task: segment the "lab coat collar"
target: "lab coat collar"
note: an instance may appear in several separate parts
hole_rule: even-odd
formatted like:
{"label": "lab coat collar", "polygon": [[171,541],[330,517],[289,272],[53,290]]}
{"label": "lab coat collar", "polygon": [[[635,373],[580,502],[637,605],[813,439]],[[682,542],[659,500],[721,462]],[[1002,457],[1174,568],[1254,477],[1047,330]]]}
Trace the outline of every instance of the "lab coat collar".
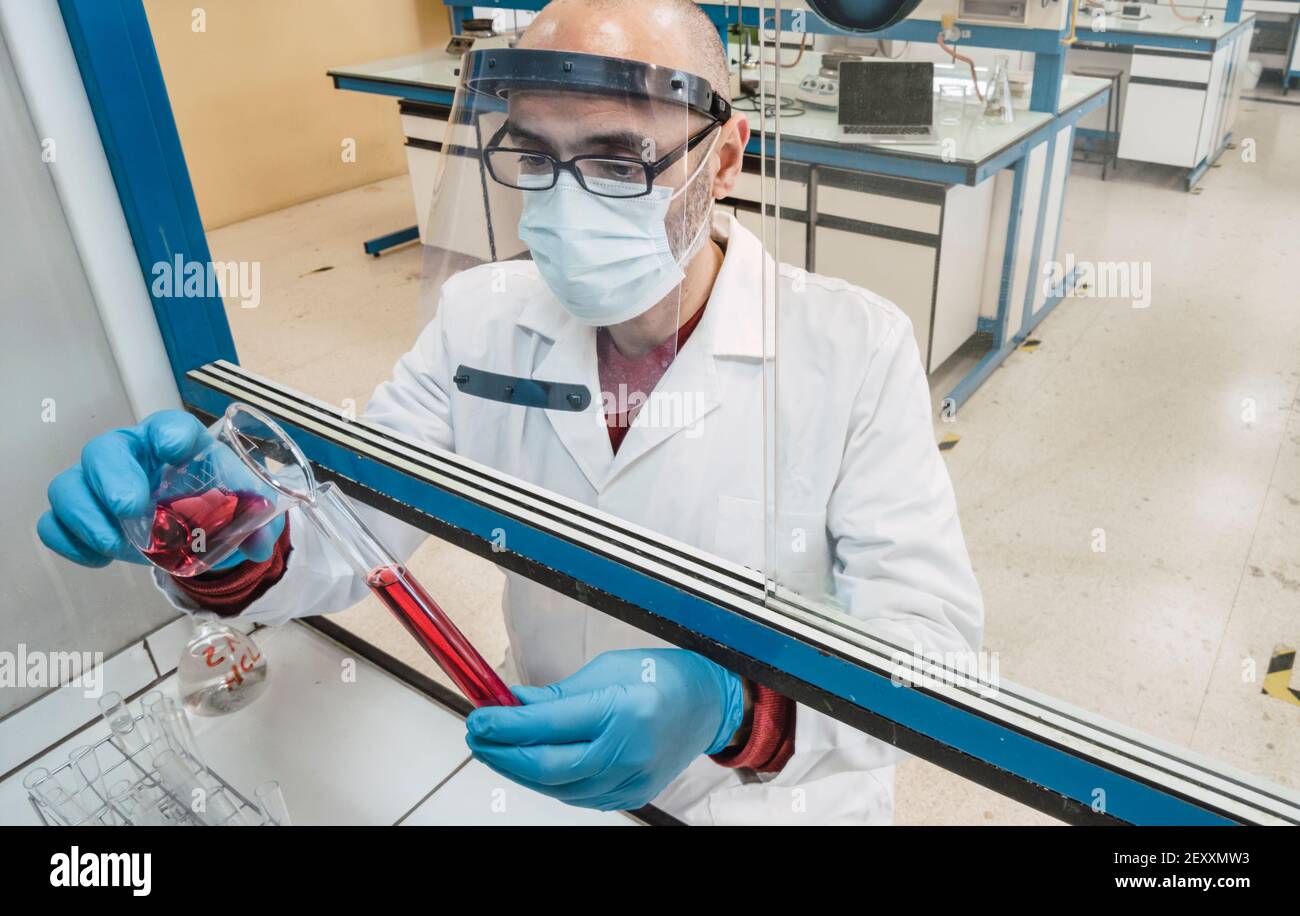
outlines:
{"label": "lab coat collar", "polygon": [[[550,381],[583,384],[592,394],[591,402],[584,411],[544,410],[556,434],[593,488],[599,493],[604,487],[614,456],[607,429],[604,424],[596,355],[596,330],[569,317],[565,317],[556,327],[551,348],[537,365],[533,378]],[[544,318],[531,326],[537,333],[546,334]]]}
{"label": "lab coat collar", "polygon": [[570,315],[538,274],[536,280],[535,289],[516,319],[520,327],[552,341],[557,340],[567,327],[581,330],[583,326]]}
{"label": "lab coat collar", "polygon": [[[764,298],[761,291],[765,282],[768,290],[767,302],[772,303],[778,266],[772,257],[764,251],[760,240],[731,214],[714,211],[713,236],[726,250],[724,261],[715,281],[707,306],[705,321],[710,323],[711,347],[714,356],[764,359]],[[773,327],[768,327],[767,359],[774,353]]]}
{"label": "lab coat collar", "polygon": [[770,290],[773,286],[777,265],[763,250],[759,239],[728,213],[714,212],[712,234],[727,249],[700,323],[660,381],[654,396],[667,399],[657,414],[644,406],[615,456],[603,420],[594,330],[572,318],[549,291],[533,299],[520,313],[518,325],[553,341],[552,347],[536,367],[534,378],[585,384],[593,394],[591,406],[583,412],[545,411],[556,433],[595,490],[600,493],[620,473],[663,441],[687,430],[719,405],[716,357],[763,359],[763,305],[761,272],[766,271]]}

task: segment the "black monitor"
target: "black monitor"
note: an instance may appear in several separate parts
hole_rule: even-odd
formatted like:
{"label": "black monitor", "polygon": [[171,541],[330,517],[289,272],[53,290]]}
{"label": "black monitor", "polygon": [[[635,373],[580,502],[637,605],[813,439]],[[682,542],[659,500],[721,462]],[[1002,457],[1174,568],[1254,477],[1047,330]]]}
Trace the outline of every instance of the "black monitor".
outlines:
{"label": "black monitor", "polygon": [[897,61],[843,61],[839,68],[838,116],[840,125],[853,126],[868,125],[921,126],[932,124],[933,115],[933,84],[934,66],[933,62]]}

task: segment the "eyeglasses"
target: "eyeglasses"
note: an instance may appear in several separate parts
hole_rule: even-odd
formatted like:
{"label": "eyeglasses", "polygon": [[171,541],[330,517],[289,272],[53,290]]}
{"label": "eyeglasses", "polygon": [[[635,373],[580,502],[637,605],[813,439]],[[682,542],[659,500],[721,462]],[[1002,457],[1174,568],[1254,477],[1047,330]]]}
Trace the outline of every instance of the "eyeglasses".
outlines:
{"label": "eyeglasses", "polygon": [[483,157],[488,170],[495,181],[508,187],[524,190],[546,190],[555,186],[561,170],[570,173],[584,190],[601,197],[632,198],[648,195],[653,188],[655,179],[678,160],[699,145],[721,123],[714,121],[663,157],[651,163],[635,157],[584,155],[561,161],[546,153],[497,145],[508,131],[509,124],[503,124],[484,148]]}

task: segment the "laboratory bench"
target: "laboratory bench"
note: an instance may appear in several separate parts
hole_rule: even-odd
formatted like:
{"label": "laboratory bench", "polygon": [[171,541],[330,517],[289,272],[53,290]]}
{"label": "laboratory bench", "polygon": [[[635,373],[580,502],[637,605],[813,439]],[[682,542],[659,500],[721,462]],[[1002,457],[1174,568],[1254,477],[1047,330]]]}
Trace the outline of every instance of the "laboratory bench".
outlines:
{"label": "laboratory bench", "polygon": [[[1056,113],[1028,110],[1028,93],[1018,102],[1012,124],[987,120],[973,98],[946,122],[936,100],[938,142],[923,146],[848,143],[838,139],[836,112],[804,105],[802,115],[780,118],[782,160],[780,260],[813,272],[845,279],[892,300],[911,319],[924,365],[932,373],[972,340],[981,353],[945,399],[954,407],[960,405],[1059,301],[1030,279],[1055,255],[1075,122],[1106,103],[1111,84],[1104,79],[1067,75],[1062,79]],[[406,143],[417,225],[365,242],[366,251],[378,255],[385,247],[429,235],[426,219],[453,98],[459,57],[442,51],[430,52],[327,71],[336,88],[396,97]],[[753,130],[743,175],[733,196],[719,203],[759,235],[763,205],[773,216],[777,195],[775,176],[768,175],[766,197],[760,200],[762,155],[766,143],[769,170],[777,119],[747,113]],[[803,66],[783,75],[783,94],[818,65],[820,55],[809,53]],[[936,64],[936,88],[946,82],[968,84],[966,72]],[[460,238],[475,238],[472,225]]]}
{"label": "laboratory bench", "polygon": [[1251,43],[1250,59],[1258,62],[1262,69],[1278,72],[1284,96],[1289,92],[1292,82],[1300,77],[1300,0],[1244,0],[1243,9],[1255,14],[1255,28]]}
{"label": "laboratory bench", "polygon": [[[1207,24],[1179,19],[1167,6],[1147,5],[1147,18],[1132,21],[1113,14],[1089,19],[1081,13],[1077,28],[1077,41],[1068,55],[1068,68],[1108,69],[1114,73],[1121,88],[1117,98],[1119,131],[1117,155],[1120,159],[1175,166],[1186,170],[1185,188],[1191,190],[1227,147],[1232,137],[1254,25],[1254,12],[1243,13],[1238,21],[1225,21],[1224,10],[1214,11],[1214,19]],[[1109,127],[1096,115],[1080,122],[1080,134],[1084,139],[1104,136]]]}
{"label": "laboratory bench", "polygon": [[[189,716],[201,755],[220,777],[250,799],[256,786],[273,778],[280,783],[294,825],[633,825],[643,822],[626,813],[605,813],[572,807],[513,784],[469,757],[460,700],[326,620],[257,629],[252,636],[268,660],[269,676],[266,692],[240,711],[217,717]],[[65,686],[44,696],[0,722],[0,824],[39,825],[40,821],[21,783],[24,773],[37,765],[52,769],[68,759],[68,751],[108,735],[95,701],[75,686]],[[176,697],[174,664],[193,629],[188,619],[182,617],[105,661],[103,689],[121,692],[136,710],[138,694],[157,688]]]}

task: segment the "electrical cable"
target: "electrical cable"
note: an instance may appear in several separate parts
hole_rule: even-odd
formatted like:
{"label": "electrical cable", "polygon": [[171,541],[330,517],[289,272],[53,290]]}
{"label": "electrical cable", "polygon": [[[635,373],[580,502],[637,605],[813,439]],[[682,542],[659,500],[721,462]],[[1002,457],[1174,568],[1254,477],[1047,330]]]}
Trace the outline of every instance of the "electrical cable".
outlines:
{"label": "electrical cable", "polygon": [[[751,92],[743,95],[733,101],[732,106],[733,110],[749,113],[756,113],[760,112],[759,97]],[[781,108],[782,117],[798,117],[803,115],[806,110],[802,102],[789,96],[781,96],[779,100]],[[769,116],[775,115],[776,105],[769,101],[763,105],[763,111]]]}

